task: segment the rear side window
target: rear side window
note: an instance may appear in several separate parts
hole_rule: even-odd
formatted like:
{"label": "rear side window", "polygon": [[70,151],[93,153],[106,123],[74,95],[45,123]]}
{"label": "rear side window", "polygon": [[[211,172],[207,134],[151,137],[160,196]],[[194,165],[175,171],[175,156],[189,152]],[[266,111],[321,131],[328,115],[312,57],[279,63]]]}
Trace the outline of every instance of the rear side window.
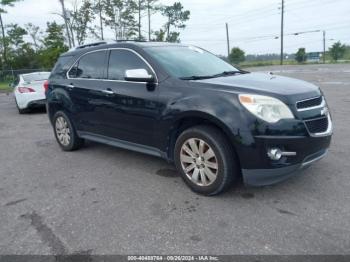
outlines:
{"label": "rear side window", "polygon": [[104,69],[105,65],[106,51],[96,51],[98,52],[89,53],[81,57],[79,61],[73,66],[69,73],[69,77],[72,78],[76,78],[97,79],[102,79],[103,77]]}
{"label": "rear side window", "polygon": [[64,78],[66,73],[70,66],[72,62],[72,60],[74,56],[69,56],[65,55],[67,56],[61,56],[56,63],[55,66],[52,71],[50,78],[54,77],[57,78]]}
{"label": "rear side window", "polygon": [[125,78],[125,72],[126,70],[135,69],[146,69],[149,74],[153,75],[153,74],[149,67],[139,56],[132,52],[127,50],[112,50],[110,53],[109,63],[108,70],[108,79],[113,80],[124,80]]}

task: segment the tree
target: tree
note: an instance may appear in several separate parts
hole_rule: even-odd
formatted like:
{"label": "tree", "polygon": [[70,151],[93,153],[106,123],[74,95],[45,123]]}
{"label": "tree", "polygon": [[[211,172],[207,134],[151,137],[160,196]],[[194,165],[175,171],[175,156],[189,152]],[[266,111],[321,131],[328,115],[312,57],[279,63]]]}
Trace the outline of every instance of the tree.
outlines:
{"label": "tree", "polygon": [[40,52],[40,58],[42,66],[46,68],[52,68],[55,63],[60,55],[61,53],[65,52],[69,49],[68,48],[65,44],[64,31],[64,25],[60,25],[55,22],[51,22],[53,23],[48,22],[47,24],[46,35],[43,41],[44,47]]}
{"label": "tree", "polygon": [[[92,8],[94,13],[98,15],[99,23],[99,25],[94,28],[90,28],[91,32],[101,40],[104,40],[104,28],[103,23],[104,25],[103,10],[104,10],[103,1],[101,0],[95,0]],[[99,31],[99,33],[96,33],[96,31]]]}
{"label": "tree", "polygon": [[245,52],[239,48],[237,47],[233,47],[231,51],[228,58],[229,58],[229,61],[234,64],[238,64],[244,61],[245,61]]}
{"label": "tree", "polygon": [[151,41],[151,36],[152,32],[151,27],[151,15],[156,12],[162,9],[161,8],[161,7],[157,5],[158,0],[147,0],[147,7],[148,25],[148,40]]}
{"label": "tree", "polygon": [[69,29],[67,13],[67,11],[65,7],[65,4],[64,0],[59,0],[59,1],[61,5],[62,10],[62,14],[66,28],[66,32],[68,40],[69,46],[70,47],[72,47],[72,41]]}
{"label": "tree", "polygon": [[3,68],[5,63],[6,66],[7,60],[7,50],[6,41],[5,36],[6,38],[5,31],[5,27],[3,21],[2,14],[7,13],[6,9],[4,8],[9,7],[13,7],[15,2],[21,1],[19,0],[0,0],[0,25],[2,33],[2,40],[3,58]]}
{"label": "tree", "polygon": [[8,28],[7,33],[8,42],[10,45],[10,47],[19,48],[25,43],[24,39],[23,37],[28,34],[26,30],[18,25],[19,24],[11,24],[6,27]]}
{"label": "tree", "polygon": [[122,39],[129,39],[137,34],[138,29],[137,28],[137,23],[134,16],[137,11],[137,5],[135,1],[131,0],[103,0],[104,4],[105,14],[105,25],[110,27],[114,32],[115,40]]}
{"label": "tree", "polygon": [[167,17],[167,21],[165,25],[167,36],[166,40],[168,41],[173,40],[179,41],[178,36],[178,34],[175,40],[174,33],[172,36],[171,33],[171,27],[173,27],[176,29],[184,29],[186,26],[185,22],[189,20],[190,16],[190,11],[186,10],[183,10],[184,8],[180,2],[176,2],[171,6],[165,6],[162,10],[162,14]]}
{"label": "tree", "polygon": [[161,30],[155,32],[154,35],[155,35],[155,39],[151,40],[154,41],[161,42],[165,41],[165,33],[166,33],[163,29],[159,29]]}
{"label": "tree", "polygon": [[343,57],[346,51],[346,46],[339,41],[338,42],[333,44],[331,48],[330,47],[329,52],[333,60],[337,61],[339,59]]}
{"label": "tree", "polygon": [[306,49],[304,48],[299,48],[295,56],[295,60],[299,63],[303,63],[307,60]]}
{"label": "tree", "polygon": [[42,33],[39,26],[36,26],[31,23],[29,23],[25,25],[25,28],[32,40],[35,48],[37,51],[40,47],[39,44],[41,40]]}
{"label": "tree", "polygon": [[82,4],[79,8],[77,5],[71,13],[71,19],[70,24],[72,39],[76,38],[78,45],[82,45],[86,39],[88,35],[88,28],[89,24],[93,21],[94,17],[92,1],[91,3],[89,0],[83,0]]}
{"label": "tree", "polygon": [[7,30],[6,32],[7,36],[6,38],[8,51],[8,63],[13,69],[22,68],[37,68],[40,66],[38,57],[36,52],[33,47],[33,44],[25,41],[24,37],[28,35],[28,32],[23,28],[16,24],[11,24],[6,26]]}

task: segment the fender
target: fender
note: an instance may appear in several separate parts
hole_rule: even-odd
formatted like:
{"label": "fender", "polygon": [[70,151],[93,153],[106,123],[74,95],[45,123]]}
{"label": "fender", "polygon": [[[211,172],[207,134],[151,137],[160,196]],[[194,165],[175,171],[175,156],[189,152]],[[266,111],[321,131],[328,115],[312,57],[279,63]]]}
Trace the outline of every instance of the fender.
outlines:
{"label": "fender", "polygon": [[50,85],[54,85],[52,89],[50,88],[46,95],[47,97],[47,108],[50,119],[51,120],[56,112],[60,110],[62,110],[70,117],[74,118],[75,113],[76,109],[73,103],[65,86],[61,85],[58,85],[54,82],[50,82]]}
{"label": "fender", "polygon": [[[177,137],[181,131],[181,125],[186,121],[186,127],[206,123],[214,125],[223,131],[235,148],[244,141],[242,138],[242,131],[245,131],[244,126],[248,131],[249,121],[246,116],[242,114],[237,96],[234,94],[229,94],[219,95],[217,92],[214,97],[210,93],[215,90],[207,90],[208,94],[196,94],[189,96],[185,96],[181,98],[170,101],[163,111],[161,113],[160,124],[156,131],[159,142],[158,147],[163,151],[167,152],[169,158],[172,157],[171,149],[175,143]],[[251,138],[247,139],[251,141]]]}

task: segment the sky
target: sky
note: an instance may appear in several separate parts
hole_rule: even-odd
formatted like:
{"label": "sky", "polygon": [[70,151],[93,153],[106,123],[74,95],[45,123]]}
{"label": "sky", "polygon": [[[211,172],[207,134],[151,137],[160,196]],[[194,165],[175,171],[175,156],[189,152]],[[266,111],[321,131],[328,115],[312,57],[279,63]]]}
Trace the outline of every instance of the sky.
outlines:
{"label": "sky", "polygon": [[[225,22],[229,25],[230,47],[239,47],[249,54],[280,53],[280,40],[275,38],[280,36],[281,26],[281,0],[160,0],[160,4],[169,5],[176,1],[180,1],[186,9],[192,13],[185,29],[180,31],[181,42],[202,47],[214,53],[221,55],[227,55],[226,29]],[[323,37],[322,32],[313,32],[297,35],[293,33],[321,30],[326,30],[326,42],[327,48],[337,41],[350,44],[350,0],[285,0],[285,53],[295,53],[299,47],[305,47],[308,52],[323,51]],[[45,29],[47,21],[56,21],[63,24],[62,18],[55,14],[61,11],[59,0],[24,0],[9,8],[3,18],[5,24],[16,23],[23,25],[30,22]],[[152,18],[152,30],[158,30],[165,22],[164,17],[155,14]],[[145,19],[142,33],[147,36],[147,24]],[[107,30],[106,37],[112,39],[113,34]],[[67,6],[74,0],[66,0]],[[88,40],[94,42],[93,38]]]}

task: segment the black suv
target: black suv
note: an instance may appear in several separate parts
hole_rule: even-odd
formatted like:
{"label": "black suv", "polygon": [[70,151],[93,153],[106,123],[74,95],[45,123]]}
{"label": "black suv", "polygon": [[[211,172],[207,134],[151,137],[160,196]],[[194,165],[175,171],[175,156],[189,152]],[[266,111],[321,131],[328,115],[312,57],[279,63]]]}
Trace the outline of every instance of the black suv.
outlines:
{"label": "black suv", "polygon": [[82,146],[85,139],[103,143],[160,157],[175,163],[176,167],[189,187],[196,192],[207,195],[217,194],[225,190],[242,174],[244,183],[251,185],[268,185],[284,180],[325,155],[330,144],[332,132],[332,122],[324,96],[317,86],[303,81],[269,74],[247,72],[239,70],[212,54],[198,47],[179,44],[135,42],[120,42],[111,44],[99,43],[79,47],[62,55],[59,59],[46,85],[48,114],[58,143],[66,151],[75,150]]}

